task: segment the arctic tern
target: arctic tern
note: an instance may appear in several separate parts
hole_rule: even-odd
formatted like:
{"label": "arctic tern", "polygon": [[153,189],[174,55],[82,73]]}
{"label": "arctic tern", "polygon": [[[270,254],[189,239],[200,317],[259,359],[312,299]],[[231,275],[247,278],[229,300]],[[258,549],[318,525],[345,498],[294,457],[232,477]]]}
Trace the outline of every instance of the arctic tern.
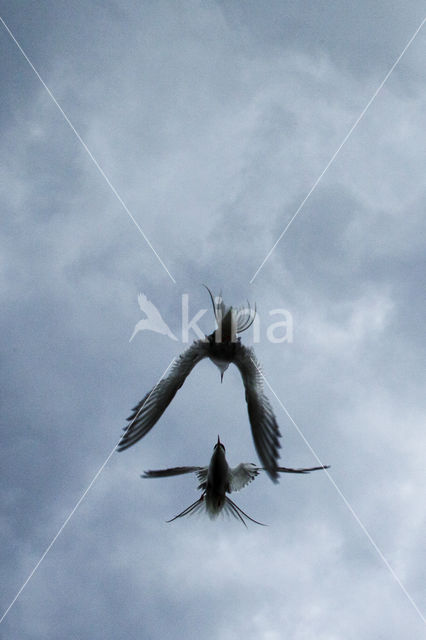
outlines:
{"label": "arctic tern", "polygon": [[267,473],[274,482],[278,482],[278,467],[280,431],[271,405],[263,390],[263,377],[253,349],[243,345],[238,335],[249,328],[254,320],[257,308],[240,308],[226,307],[221,297],[214,299],[210,290],[206,287],[210,296],[217,325],[217,329],[203,339],[194,341],[192,345],[178,357],[172,366],[169,374],[158,383],[134,408],[128,419],[129,424],[124,428],[124,433],[117,447],[118,451],[125,450],[146,435],[159,419],[196,364],[207,357],[219,368],[222,382],[224,373],[231,362],[235,364],[240,371],[245,389],[245,394],[252,433],[256,450]]}
{"label": "arctic tern", "polygon": [[[265,467],[259,467],[252,463],[241,463],[232,469],[228,464],[225,454],[225,448],[219,436],[208,467],[195,466],[170,468],[162,470],[155,470],[147,471],[140,477],[147,478],[154,478],[175,476],[195,472],[200,483],[198,487],[203,492],[200,498],[173,518],[166,522],[171,522],[176,519],[204,509],[212,520],[222,512],[232,515],[239,520],[246,526],[245,518],[257,524],[264,525],[251,517],[239,508],[226,494],[239,490],[256,478],[260,471],[264,471]],[[317,470],[326,469],[330,466],[321,466],[317,467],[295,469],[283,467],[276,467],[277,473],[297,473],[304,474]]]}

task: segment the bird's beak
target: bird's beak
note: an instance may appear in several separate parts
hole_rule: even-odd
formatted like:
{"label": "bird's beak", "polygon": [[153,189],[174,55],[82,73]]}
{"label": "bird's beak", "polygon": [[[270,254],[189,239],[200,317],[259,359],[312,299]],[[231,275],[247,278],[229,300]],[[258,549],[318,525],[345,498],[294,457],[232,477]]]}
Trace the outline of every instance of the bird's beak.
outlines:
{"label": "bird's beak", "polygon": [[218,439],[217,443],[218,445],[221,444],[220,441],[220,437],[218,434]]}
{"label": "bird's beak", "polygon": [[223,381],[224,372],[221,372],[221,384]]}

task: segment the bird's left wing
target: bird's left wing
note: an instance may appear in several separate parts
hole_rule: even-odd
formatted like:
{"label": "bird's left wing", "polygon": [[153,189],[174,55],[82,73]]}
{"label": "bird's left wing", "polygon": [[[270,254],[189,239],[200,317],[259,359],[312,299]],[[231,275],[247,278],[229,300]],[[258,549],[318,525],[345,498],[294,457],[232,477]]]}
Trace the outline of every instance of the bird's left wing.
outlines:
{"label": "bird's left wing", "polygon": [[184,474],[195,472],[198,472],[203,469],[203,467],[194,466],[190,467],[177,467],[160,470],[153,470],[145,471],[141,477],[144,478],[154,478],[174,476]]}
{"label": "bird's left wing", "polygon": [[[310,471],[321,470],[325,470],[331,467],[329,466],[331,465],[323,465],[321,466],[314,467],[308,468],[293,468],[279,467],[278,466],[277,471],[281,473],[297,473],[304,474],[312,472]],[[267,469],[262,469],[265,470]]]}
{"label": "bird's left wing", "polygon": [[242,463],[230,470],[229,492],[238,491],[254,480],[254,479],[259,473],[259,468],[255,464],[251,463]]}
{"label": "bird's left wing", "polygon": [[254,441],[257,452],[269,476],[274,482],[278,481],[277,463],[280,446],[279,442],[280,432],[270,403],[263,390],[263,378],[253,350],[239,343],[234,358],[234,362],[241,374],[245,388],[249,417]]}
{"label": "bird's left wing", "polygon": [[118,452],[123,450],[134,444],[145,435],[156,423],[172,400],[178,390],[183,384],[186,378],[197,363],[208,355],[209,343],[203,340],[197,340],[191,346],[178,357],[172,366],[169,375],[161,380],[157,384],[134,408],[128,419],[129,423],[117,447]]}

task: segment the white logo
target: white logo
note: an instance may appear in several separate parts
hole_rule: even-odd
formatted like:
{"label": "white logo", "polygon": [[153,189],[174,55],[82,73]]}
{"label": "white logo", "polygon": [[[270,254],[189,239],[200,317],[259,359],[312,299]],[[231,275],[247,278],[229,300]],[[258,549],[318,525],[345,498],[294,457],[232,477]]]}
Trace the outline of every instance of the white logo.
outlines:
{"label": "white logo", "polygon": [[138,300],[139,306],[142,311],[147,317],[142,319],[135,325],[134,330],[129,342],[133,341],[132,340],[139,331],[150,330],[167,336],[176,341],[178,340],[163,319],[159,311],[155,306],[144,294],[140,293],[138,296]]}
{"label": "white logo", "polygon": [[[140,320],[135,326],[129,342],[141,331],[148,330],[165,335],[177,342],[178,340],[162,317],[155,305],[143,294],[139,292],[138,299],[139,307],[146,317]],[[268,326],[263,327],[262,333],[266,330],[266,339],[272,343],[293,343],[293,318],[291,313],[285,309],[277,308],[269,311],[270,318],[278,316],[277,322],[269,322]],[[207,309],[199,309],[192,318],[189,314],[189,294],[182,294],[181,306],[182,316],[181,339],[182,343],[187,344],[191,341],[190,332],[192,331],[198,339],[202,339],[206,336],[197,323],[207,313]],[[259,343],[261,338],[261,317],[255,312],[251,326],[253,334],[253,343]],[[236,310],[240,315],[246,313],[249,318],[254,311],[248,307]],[[223,301],[219,296],[215,301],[220,305]]]}

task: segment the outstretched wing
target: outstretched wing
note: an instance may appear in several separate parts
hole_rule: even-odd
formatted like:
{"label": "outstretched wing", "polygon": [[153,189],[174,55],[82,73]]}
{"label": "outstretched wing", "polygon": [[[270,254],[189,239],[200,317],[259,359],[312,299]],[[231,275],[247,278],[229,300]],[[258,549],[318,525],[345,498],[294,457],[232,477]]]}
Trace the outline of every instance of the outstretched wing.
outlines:
{"label": "outstretched wing", "polygon": [[230,470],[229,492],[238,491],[244,487],[252,481],[259,473],[259,467],[252,463],[242,463]]}
{"label": "outstretched wing", "polygon": [[260,366],[252,349],[238,343],[238,347],[234,358],[234,362],[241,374],[245,388],[249,417],[256,450],[269,476],[274,482],[278,482],[278,472],[277,461],[279,457],[279,442],[280,432],[270,403],[263,390],[263,380],[260,370]]}
{"label": "outstretched wing", "polygon": [[196,364],[208,355],[209,342],[201,340],[197,340],[188,349],[179,356],[173,365],[168,376],[161,380],[157,384],[134,408],[128,419],[129,423],[117,447],[118,452],[123,450],[134,444],[145,435],[156,423],[172,400],[178,390],[183,384],[186,378]]}
{"label": "outstretched wing", "polygon": [[168,477],[173,476],[195,472],[198,472],[204,468],[202,467],[194,466],[192,467],[178,467],[170,468],[162,470],[151,470],[145,471],[141,477],[144,478],[153,478]]}
{"label": "outstretched wing", "polygon": [[[298,473],[302,474],[309,473],[312,471],[319,470],[324,470],[330,468],[330,465],[321,465],[323,466],[319,466],[310,468],[298,468],[296,469],[283,467],[279,467],[278,466],[277,471],[281,473]],[[267,469],[262,469],[265,470]]]}

